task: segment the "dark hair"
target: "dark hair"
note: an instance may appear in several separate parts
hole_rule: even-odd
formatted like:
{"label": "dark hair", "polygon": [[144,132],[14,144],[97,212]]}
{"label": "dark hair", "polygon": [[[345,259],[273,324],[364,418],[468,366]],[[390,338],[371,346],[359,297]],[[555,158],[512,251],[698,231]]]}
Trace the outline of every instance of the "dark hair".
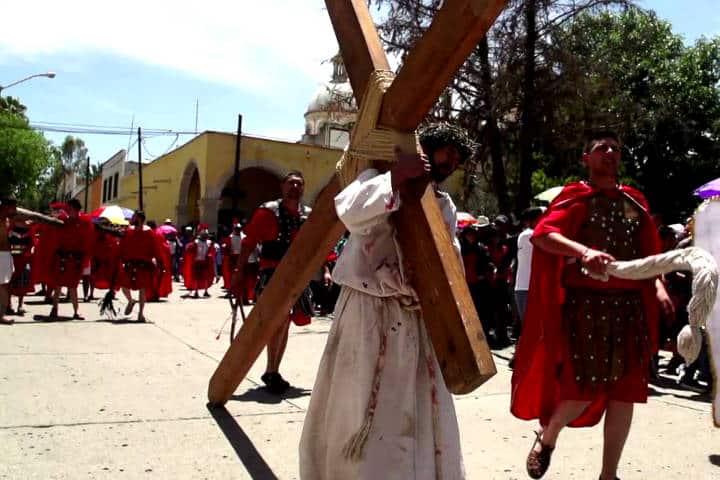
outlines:
{"label": "dark hair", "polygon": [[82,206],[79,200],[75,199],[71,199],[65,204],[70,207],[78,211],[82,210]]}
{"label": "dark hair", "polygon": [[430,124],[420,129],[419,134],[419,141],[423,150],[428,156],[432,157],[435,151],[448,146],[452,146],[456,148],[460,157],[460,163],[463,163],[474,154],[477,145],[472,141],[465,130],[455,125],[445,122],[436,123]]}
{"label": "dark hair", "polygon": [[146,222],[146,225],[152,229],[154,229],[153,230],[157,228],[157,225],[155,221],[153,220],[149,220],[151,221]]}
{"label": "dark hair", "polygon": [[11,197],[2,197],[4,198],[0,198],[0,207],[15,206],[17,205],[17,201],[15,198]]}
{"label": "dark hair", "polygon": [[292,170],[285,175],[282,180],[282,183],[284,183],[292,177],[298,177],[303,180],[303,184],[304,182],[304,177],[301,171],[297,170]]}
{"label": "dark hair", "polygon": [[584,153],[589,153],[598,141],[607,138],[614,139],[619,145],[621,142],[619,136],[616,132],[610,129],[598,129],[596,130],[591,130],[586,133],[586,141],[584,149]]}
{"label": "dark hair", "polygon": [[141,218],[145,223],[146,217],[145,212],[141,210],[137,210],[134,212],[134,216]]}
{"label": "dark hair", "polygon": [[523,211],[520,215],[521,220],[529,222],[533,221],[539,218],[544,212],[543,207],[529,207]]}

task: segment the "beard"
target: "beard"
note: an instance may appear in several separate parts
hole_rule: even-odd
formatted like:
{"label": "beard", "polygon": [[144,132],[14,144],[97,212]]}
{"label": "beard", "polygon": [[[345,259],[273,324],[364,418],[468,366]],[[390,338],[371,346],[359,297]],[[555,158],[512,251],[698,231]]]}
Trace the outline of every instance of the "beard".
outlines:
{"label": "beard", "polygon": [[438,184],[441,183],[449,177],[453,170],[446,165],[440,165],[432,164],[431,167],[430,176],[433,181]]}

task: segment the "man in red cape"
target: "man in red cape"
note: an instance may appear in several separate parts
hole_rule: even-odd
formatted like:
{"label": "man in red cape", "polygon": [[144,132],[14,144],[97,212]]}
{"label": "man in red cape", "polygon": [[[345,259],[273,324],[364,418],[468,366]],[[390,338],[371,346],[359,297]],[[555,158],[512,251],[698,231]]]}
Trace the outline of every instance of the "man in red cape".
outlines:
{"label": "man in red cape", "polygon": [[[258,296],[269,282],[274,272],[311,210],[301,202],[304,191],[304,177],[300,171],[291,171],[286,175],[281,184],[282,198],[274,201],[264,203],[254,213],[244,231],[246,235],[242,242],[242,249],[233,270],[232,291],[238,302],[242,302],[245,270],[245,265],[259,243],[262,247],[259,264],[260,274],[256,289]],[[310,324],[312,312],[312,297],[307,287],[289,314],[287,323],[279,328],[267,344],[267,362],[266,371],[261,378],[270,392],[276,394],[283,394],[291,385],[278,372],[288,341],[290,320],[299,326]]]}
{"label": "man in red cape", "polygon": [[673,308],[660,280],[632,281],[611,278],[606,283],[590,276],[605,274],[608,262],[644,257],[660,252],[660,240],[645,199],[638,190],[617,184],[617,173],[620,163],[620,144],[616,134],[605,130],[590,137],[583,159],[589,170],[589,182],[570,183],[553,202],[535,229],[532,240],[534,246],[528,304],[521,337],[515,356],[515,367],[512,379],[511,413],[521,419],[539,419],[541,426],[527,460],[528,475],[539,479],[546,471],[560,431],[566,426],[577,427],[594,426],[605,415],[604,444],[601,480],[615,480],[618,465],[631,424],[634,404],[647,402],[650,359],[657,345],[658,307]]}
{"label": "man in red cape", "polygon": [[130,315],[137,301],[133,300],[130,290],[139,290],[139,305],[138,322],[145,322],[144,309],[147,298],[146,290],[156,283],[158,269],[163,269],[167,267],[163,262],[163,251],[155,231],[145,225],[145,214],[141,211],[136,211],[131,219],[131,223],[120,242],[119,249],[119,267],[117,275],[117,282],[129,302],[125,310],[125,315]]}
{"label": "man in red cape", "polygon": [[[90,217],[80,212],[82,208],[79,200],[72,199],[64,205],[67,218],[63,226],[47,230],[48,242],[42,239],[42,248],[48,248],[47,254],[45,258],[49,258],[49,262],[46,280],[49,288],[54,291],[52,299],[53,304],[49,317],[57,317],[60,292],[62,287],[67,287],[72,304],[74,313],[72,318],[80,320],[84,319],[78,312],[79,307],[77,287],[82,277],[85,266],[89,264],[92,253],[92,247],[94,228]],[[56,204],[50,207],[64,207]]]}
{"label": "man in red cape", "polygon": [[183,274],[185,286],[189,291],[194,292],[193,297],[198,298],[198,290],[205,290],[204,297],[210,297],[208,290],[212,284],[215,277],[215,258],[216,254],[214,244],[209,238],[208,224],[202,224],[198,226],[199,236],[196,240],[186,245],[184,256],[184,272]]}
{"label": "man in red cape", "polygon": [[233,231],[221,241],[221,246],[223,255],[222,264],[223,288],[230,290],[231,284],[232,271],[241,253],[242,241],[245,235],[242,232],[242,226],[237,219],[233,219]]}
{"label": "man in red cape", "polygon": [[92,298],[94,289],[108,289],[112,286],[113,278],[117,262],[119,250],[119,237],[110,232],[110,222],[106,219],[102,218],[94,233],[94,241],[92,251],[91,288],[90,295]]}

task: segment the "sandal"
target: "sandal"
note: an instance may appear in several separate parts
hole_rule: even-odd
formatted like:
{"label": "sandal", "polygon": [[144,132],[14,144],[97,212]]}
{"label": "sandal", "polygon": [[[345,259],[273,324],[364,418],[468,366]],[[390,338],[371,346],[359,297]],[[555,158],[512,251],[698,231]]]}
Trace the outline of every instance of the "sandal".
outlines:
{"label": "sandal", "polygon": [[[534,479],[540,479],[545,474],[549,467],[552,454],[555,448],[542,443],[541,434],[542,433],[535,431],[536,438],[527,457],[526,466],[528,475]],[[539,441],[541,448],[540,452],[535,451],[535,446]]]}
{"label": "sandal", "polygon": [[57,308],[52,308],[48,316],[48,318],[57,318],[58,314],[58,312]]}
{"label": "sandal", "polygon": [[72,318],[74,320],[85,320],[85,318],[79,314],[77,313],[75,313]]}
{"label": "sandal", "polygon": [[124,315],[129,316],[131,313],[134,307],[137,302],[133,300],[131,300],[127,305],[124,311]]}
{"label": "sandal", "polygon": [[15,323],[13,319],[9,319],[3,318],[1,319],[0,320],[0,325],[12,325]]}
{"label": "sandal", "polygon": [[271,394],[279,395],[285,392],[290,386],[289,382],[288,382],[277,372],[268,372],[262,375],[261,380],[266,384],[266,388]]}

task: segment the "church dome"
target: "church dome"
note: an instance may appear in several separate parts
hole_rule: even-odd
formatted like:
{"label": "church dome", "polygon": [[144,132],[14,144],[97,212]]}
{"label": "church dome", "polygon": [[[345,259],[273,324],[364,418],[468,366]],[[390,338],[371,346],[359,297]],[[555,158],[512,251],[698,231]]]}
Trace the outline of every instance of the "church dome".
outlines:
{"label": "church dome", "polygon": [[333,66],[333,73],[330,81],[316,91],[306,110],[306,115],[311,113],[320,112],[345,113],[356,113],[357,109],[352,90],[344,65],[341,55],[339,53],[331,59]]}
{"label": "church dome", "polygon": [[316,91],[308,105],[306,113],[321,112],[344,112],[351,113],[358,112],[353,95],[352,89],[349,82],[339,83],[330,82],[322,86]]}

